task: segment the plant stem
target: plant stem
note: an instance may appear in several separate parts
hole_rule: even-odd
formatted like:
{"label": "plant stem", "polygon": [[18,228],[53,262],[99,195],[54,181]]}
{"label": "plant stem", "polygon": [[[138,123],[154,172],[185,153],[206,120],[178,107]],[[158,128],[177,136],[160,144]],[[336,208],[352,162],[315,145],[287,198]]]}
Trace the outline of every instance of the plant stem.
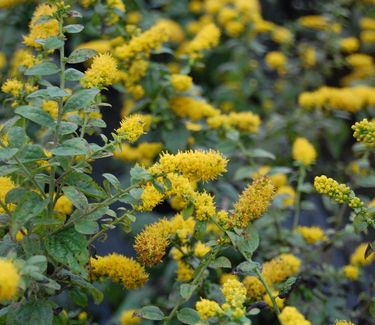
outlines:
{"label": "plant stem", "polygon": [[255,268],[255,272],[257,275],[257,276],[262,283],[268,295],[271,300],[273,307],[273,308],[277,315],[281,314],[280,313],[280,311],[278,307],[275,299],[270,288],[267,283],[267,282],[261,273],[259,269],[260,268]]}
{"label": "plant stem", "polygon": [[298,179],[296,191],[296,195],[294,207],[293,230],[297,227],[298,227],[300,214],[301,196],[302,185],[303,185],[306,174],[305,166],[301,163],[298,174]]}

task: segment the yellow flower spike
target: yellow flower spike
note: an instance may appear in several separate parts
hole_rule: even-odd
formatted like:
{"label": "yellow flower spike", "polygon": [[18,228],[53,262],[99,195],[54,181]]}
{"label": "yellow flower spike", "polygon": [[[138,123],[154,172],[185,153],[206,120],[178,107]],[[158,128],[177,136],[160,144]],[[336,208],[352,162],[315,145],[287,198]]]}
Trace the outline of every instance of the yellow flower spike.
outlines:
{"label": "yellow flower spike", "polygon": [[361,243],[356,249],[353,253],[350,258],[350,263],[351,265],[360,266],[365,266],[371,264],[374,260],[375,262],[375,254],[373,251],[366,259],[365,257],[365,253],[368,246],[368,244],[366,243]]}
{"label": "yellow flower spike", "polygon": [[182,261],[178,261],[177,264],[177,281],[183,282],[187,282],[191,280],[192,280],[194,273],[194,269],[192,269],[189,265]]}
{"label": "yellow flower spike", "polygon": [[2,258],[0,258],[0,302],[14,299],[16,297],[18,285],[20,281],[20,276],[16,267],[13,262]]}
{"label": "yellow flower spike", "polygon": [[255,276],[246,276],[243,282],[244,285],[247,291],[247,297],[252,300],[256,301],[261,299],[266,293],[266,291],[261,281]]}
{"label": "yellow flower spike", "polygon": [[219,315],[223,313],[223,310],[222,310],[217,302],[210,300],[201,298],[196,304],[195,307],[199,315],[199,316],[202,320],[206,320],[212,317],[218,316]]}
{"label": "yellow flower spike", "polygon": [[267,210],[270,203],[274,196],[275,192],[275,188],[271,181],[268,177],[262,177],[253,181],[241,194],[238,200],[234,205],[234,222],[238,227],[242,228],[246,228],[250,222],[258,218]]}
{"label": "yellow flower spike", "polygon": [[191,120],[196,121],[202,118],[206,117],[210,117],[214,116],[219,115],[220,111],[204,101],[200,100],[190,97],[180,96],[182,97],[173,97],[169,102],[171,110],[175,112],[178,116],[183,118],[188,116]]}
{"label": "yellow flower spike", "polygon": [[211,217],[213,217],[216,213],[216,207],[214,201],[214,197],[209,194],[210,193],[202,192],[204,193],[200,193],[196,194],[194,202],[194,212],[197,219],[203,221],[203,220],[207,220]]}
{"label": "yellow flower spike", "polygon": [[247,292],[245,287],[239,280],[235,279],[228,279],[223,285],[221,290],[225,298],[226,303],[230,305],[230,307],[241,308],[242,308],[244,303],[246,299],[246,294]]}
{"label": "yellow flower spike", "polygon": [[297,325],[295,324],[302,325],[311,325],[311,322],[305,319],[304,315],[301,314],[297,309],[297,308],[290,306],[288,306],[283,309],[281,313],[278,317],[281,324],[282,325]]}
{"label": "yellow flower spike", "polygon": [[99,256],[95,258],[90,258],[91,270],[91,278],[96,279],[102,277],[108,277],[115,282],[119,282],[123,284],[125,288],[132,289],[138,288],[143,286],[148,279],[148,275],[143,267],[137,262],[132,259],[116,253],[114,253],[104,256]]}
{"label": "yellow flower spike", "polygon": [[116,131],[118,135],[119,136],[127,140],[131,143],[135,142],[138,138],[146,132],[146,119],[143,115],[139,114],[134,114],[127,117],[126,117],[120,122],[120,126]]}
{"label": "yellow flower spike", "polygon": [[357,280],[359,276],[360,272],[360,268],[357,266],[351,265],[347,265],[343,267],[343,273],[345,277],[351,280]]}
{"label": "yellow flower spike", "polygon": [[153,266],[161,262],[166,253],[166,250],[170,242],[169,237],[171,233],[171,227],[168,220],[163,219],[155,223],[147,226],[146,226],[141,233],[136,236],[135,241],[134,248],[137,254],[139,260],[144,264],[148,266]]}
{"label": "yellow flower spike", "polygon": [[340,41],[340,46],[343,51],[349,53],[356,52],[359,48],[360,44],[358,39],[354,37],[347,37],[349,38],[345,38]]}
{"label": "yellow flower spike", "polygon": [[121,325],[137,325],[141,323],[142,319],[139,317],[134,315],[134,314],[136,310],[130,309],[131,310],[126,310],[121,313],[120,319]]}
{"label": "yellow flower spike", "polygon": [[280,283],[289,277],[299,272],[301,264],[301,260],[295,256],[291,254],[282,254],[263,264],[262,274],[265,279],[269,285],[276,283]]}
{"label": "yellow flower spike", "polygon": [[211,247],[206,245],[200,241],[199,241],[195,244],[194,251],[194,255],[201,258],[205,256],[209,251],[210,253]]}
{"label": "yellow flower spike", "polygon": [[159,190],[154,187],[152,183],[147,183],[149,184],[146,184],[141,195],[142,204],[136,207],[136,210],[141,211],[151,211],[158,205],[163,202],[163,201],[165,197]]}
{"label": "yellow flower spike", "polygon": [[361,120],[363,121],[357,122],[351,127],[354,131],[353,135],[355,139],[359,142],[365,143],[371,147],[375,147],[375,120],[369,121],[366,119]]}
{"label": "yellow flower spike", "polygon": [[293,159],[298,162],[304,164],[302,165],[308,166],[312,164],[316,160],[317,154],[315,149],[313,145],[305,138],[303,138],[299,137],[294,141],[292,151]]}
{"label": "yellow flower spike", "polygon": [[301,234],[304,240],[309,244],[314,244],[319,241],[325,241],[328,239],[322,228],[316,226],[308,227],[304,226],[300,226],[296,229],[297,233]]}
{"label": "yellow flower spike", "polygon": [[178,74],[175,74],[171,75],[171,84],[173,88],[177,91],[182,92],[189,90],[192,87],[193,83],[192,79],[190,76]]}
{"label": "yellow flower spike", "polygon": [[287,57],[281,52],[275,51],[273,51],[266,54],[265,61],[267,65],[270,69],[275,70],[281,74],[285,73],[286,71]]}
{"label": "yellow flower spike", "polygon": [[68,215],[72,213],[73,207],[73,205],[71,201],[67,196],[63,195],[56,201],[56,203],[54,209],[55,211],[64,215]]}
{"label": "yellow flower spike", "polygon": [[[16,187],[15,183],[9,177],[1,176],[0,179],[0,201],[5,204],[5,200],[7,193]],[[7,206],[8,209],[12,211],[15,207],[13,204],[11,204]],[[5,212],[3,208],[3,207],[0,206],[0,213],[4,213]]]}

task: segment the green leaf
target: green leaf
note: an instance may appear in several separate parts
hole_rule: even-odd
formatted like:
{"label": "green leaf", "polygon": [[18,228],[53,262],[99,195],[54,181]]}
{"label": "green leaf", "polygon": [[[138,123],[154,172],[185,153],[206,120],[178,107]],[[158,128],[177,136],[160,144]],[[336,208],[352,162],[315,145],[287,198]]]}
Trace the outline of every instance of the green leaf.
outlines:
{"label": "green leaf", "polygon": [[183,124],[179,124],[174,128],[170,130],[166,129],[162,129],[162,138],[165,144],[166,148],[172,152],[173,153],[177,152],[178,150],[182,150],[186,148],[188,140],[188,138],[190,134],[189,132]]}
{"label": "green leaf", "polygon": [[93,234],[95,234],[98,230],[98,224],[96,221],[87,219],[84,219],[77,221],[74,225],[76,231],[82,234],[88,235]]}
{"label": "green leaf", "polygon": [[64,41],[55,36],[51,36],[47,38],[44,43],[43,46],[46,50],[53,50],[61,47],[64,46]]}
{"label": "green leaf", "polygon": [[9,130],[8,135],[8,146],[10,147],[14,147],[19,148],[23,145],[29,140],[25,131],[25,128],[17,126],[14,126]]}
{"label": "green leaf", "polygon": [[90,88],[92,89],[85,89],[78,91],[71,96],[66,102],[64,106],[64,112],[74,111],[79,109],[88,107],[94,100],[96,96],[99,92],[99,89],[95,88]]}
{"label": "green leaf", "polygon": [[119,179],[118,181],[117,177],[111,174],[107,173],[106,173],[102,175],[104,176],[103,177],[108,180],[109,183],[115,188],[120,188],[121,185]]}
{"label": "green leaf", "polygon": [[130,173],[131,179],[130,177],[131,184],[135,184],[144,181],[148,181],[153,179],[152,175],[139,165],[135,165],[130,171]]}
{"label": "green leaf", "polygon": [[263,149],[262,149],[259,148],[248,151],[248,152],[251,157],[258,158],[268,158],[273,160],[276,159],[275,155],[270,152]]}
{"label": "green leaf", "polygon": [[18,151],[20,149],[14,148],[0,148],[0,161],[4,161],[9,159],[13,157]]}
{"label": "green leaf", "polygon": [[69,92],[68,94],[65,90],[55,86],[50,86],[52,87],[47,87],[46,90],[50,98],[57,98],[69,96]]}
{"label": "green leaf", "polygon": [[5,166],[0,166],[0,176],[5,176],[10,174],[18,170],[20,168],[17,166],[3,165]]}
{"label": "green leaf", "polygon": [[53,126],[55,122],[53,118],[46,112],[39,108],[31,106],[20,106],[16,108],[15,113],[33,122],[42,126],[49,127]]}
{"label": "green leaf", "polygon": [[196,288],[196,286],[195,285],[187,284],[181,284],[180,289],[180,294],[182,298],[186,299],[190,299],[190,298],[194,292]]}
{"label": "green leaf", "polygon": [[40,64],[38,64],[33,66],[27,70],[26,69],[25,75],[30,76],[45,76],[55,74],[60,71],[59,69],[54,63],[50,62],[44,62]]}
{"label": "green leaf", "polygon": [[63,135],[67,135],[73,133],[77,130],[78,126],[77,124],[71,122],[61,121],[60,128],[60,134]]}
{"label": "green leaf", "polygon": [[250,177],[253,171],[254,173],[255,168],[251,166],[243,166],[238,169],[237,168],[234,178],[235,182],[236,181],[244,179],[250,178]]}
{"label": "green leaf", "polygon": [[84,266],[88,263],[89,257],[89,253],[87,247],[88,244],[85,236],[79,233],[73,228],[69,228],[54,234],[48,237],[45,242],[45,246],[48,253],[55,261],[60,263],[64,265],[68,265],[74,273],[75,272],[85,274],[86,272]]}
{"label": "green leaf", "polygon": [[20,197],[17,198],[17,206],[13,214],[14,226],[12,230],[14,234],[27,222],[40,214],[48,203],[48,200],[43,200],[36,192],[28,191],[23,193]]}
{"label": "green leaf", "polygon": [[68,156],[83,155],[87,154],[88,146],[87,142],[83,139],[79,138],[73,138],[65,141],[57,147],[51,150],[52,153],[57,156]]}
{"label": "green leaf", "polygon": [[141,317],[145,319],[154,320],[163,320],[165,316],[164,317],[164,313],[160,310],[160,308],[156,306],[144,306],[137,314]]}
{"label": "green leaf", "polygon": [[71,186],[66,186],[62,188],[62,189],[65,195],[72,201],[73,205],[79,209],[85,209],[88,205],[88,201],[84,194],[76,189],[75,187]]}
{"label": "green leaf", "polygon": [[63,271],[63,274],[69,276],[73,285],[81,288],[91,295],[93,298],[95,303],[98,304],[103,300],[103,293],[99,290],[93,285],[92,284],[81,277],[68,271]]}
{"label": "green leaf", "polygon": [[76,81],[81,79],[84,75],[82,72],[73,68],[68,68],[70,69],[65,70],[64,75],[66,80],[72,81]]}
{"label": "green leaf", "polygon": [[68,185],[73,186],[75,187],[86,195],[91,197],[98,198],[102,198],[102,199],[106,198],[106,193],[90,176],[83,173],[77,172],[71,172],[65,179],[65,183]]}
{"label": "green leaf", "polygon": [[215,260],[210,263],[210,267],[215,268],[231,268],[231,263],[229,259],[223,256],[220,256]]}
{"label": "green leaf", "polygon": [[16,325],[26,325],[24,324],[33,325],[53,325],[53,311],[51,302],[44,300],[36,300],[34,301],[30,301],[22,305],[14,312],[14,316],[12,318],[11,324]]}
{"label": "green leaf", "polygon": [[97,53],[98,52],[93,49],[83,48],[81,48],[73,51],[68,58],[67,62],[73,64],[80,63],[86,61],[91,58],[95,56]]}
{"label": "green leaf", "polygon": [[70,24],[72,25],[68,25],[64,26],[63,30],[67,33],[77,33],[81,32],[84,28],[84,26],[80,24]]}
{"label": "green leaf", "polygon": [[69,290],[69,294],[73,302],[78,305],[82,307],[86,307],[88,303],[88,298],[85,292],[83,292],[77,288],[73,288],[70,292]]}
{"label": "green leaf", "polygon": [[247,261],[240,263],[235,269],[235,273],[238,274],[250,275],[254,275],[255,270],[260,267],[259,263],[258,263],[251,261]]}
{"label": "green leaf", "polygon": [[197,324],[200,320],[199,313],[198,315],[197,311],[191,308],[182,308],[181,310],[177,312],[177,318],[181,323],[186,324],[192,325]]}

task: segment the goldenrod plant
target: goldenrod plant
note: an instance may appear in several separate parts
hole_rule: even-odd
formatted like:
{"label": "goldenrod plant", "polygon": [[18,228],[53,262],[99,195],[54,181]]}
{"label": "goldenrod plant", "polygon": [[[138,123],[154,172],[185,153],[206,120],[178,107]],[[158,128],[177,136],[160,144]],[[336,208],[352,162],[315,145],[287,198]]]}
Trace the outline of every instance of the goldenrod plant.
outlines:
{"label": "goldenrod plant", "polygon": [[375,298],[372,284],[375,255],[375,172],[373,167],[375,143],[375,2],[371,0],[300,1],[288,4],[267,0],[0,0],[0,197],[0,324],[60,325],[107,324],[135,325],[140,324],[244,324],[319,325],[372,324],[375,316]]}

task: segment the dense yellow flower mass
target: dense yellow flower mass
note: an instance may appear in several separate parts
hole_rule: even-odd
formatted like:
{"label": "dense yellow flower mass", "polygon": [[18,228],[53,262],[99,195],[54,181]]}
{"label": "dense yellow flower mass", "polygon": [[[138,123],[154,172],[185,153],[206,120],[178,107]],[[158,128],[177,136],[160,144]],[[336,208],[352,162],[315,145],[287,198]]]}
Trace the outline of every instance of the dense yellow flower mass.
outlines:
{"label": "dense yellow flower mass", "polygon": [[166,250],[170,242],[169,237],[171,233],[171,229],[169,221],[165,219],[161,219],[161,220],[145,227],[141,233],[136,236],[135,241],[134,248],[137,253],[138,259],[144,264],[148,266],[153,266],[161,262],[162,259],[166,253]]}
{"label": "dense yellow flower mass", "polygon": [[143,267],[137,262],[132,259],[116,253],[114,253],[104,256],[99,256],[90,259],[91,269],[91,275],[93,279],[103,277],[108,277],[115,282],[121,282],[125,288],[132,289],[138,288],[143,286],[148,279],[148,275]]}
{"label": "dense yellow flower mass", "polygon": [[117,23],[119,21],[120,17],[117,12],[124,13],[126,9],[125,6],[125,5],[122,0],[106,0],[106,2],[107,6],[112,10],[107,18],[107,21],[109,25],[113,25]]}
{"label": "dense yellow flower mass", "polygon": [[10,94],[15,97],[19,97],[20,96],[23,89],[23,83],[20,81],[16,79],[8,79],[2,86],[1,90],[5,93],[8,94]]}
{"label": "dense yellow flower mass", "polygon": [[359,276],[360,272],[360,268],[357,266],[351,265],[347,265],[343,267],[343,272],[346,278],[350,279],[351,280],[357,280]]}
{"label": "dense yellow flower mass", "polygon": [[218,303],[212,300],[204,299],[201,298],[196,304],[195,307],[199,315],[202,320],[206,320],[210,318],[210,317],[214,317],[222,313],[223,312]]}
{"label": "dense yellow flower mass", "polygon": [[224,282],[222,288],[222,292],[225,298],[225,302],[231,306],[232,307],[242,307],[246,299],[246,289],[244,285],[239,281],[236,279],[228,279],[228,280]]}
{"label": "dense yellow flower mass", "polygon": [[253,181],[241,194],[238,200],[234,205],[234,223],[239,227],[243,228],[247,227],[250,222],[260,217],[267,209],[270,204],[273,197],[275,193],[275,188],[271,181],[269,177],[262,177]]}
{"label": "dense yellow flower mass", "polygon": [[282,325],[311,325],[311,322],[305,319],[305,318],[296,308],[291,306],[288,306],[284,308],[279,316],[279,320],[281,324]]}
{"label": "dense yellow flower mass", "polygon": [[340,41],[340,46],[342,50],[349,53],[356,52],[359,48],[360,44],[358,39],[354,37],[347,37],[349,38],[345,38]]}
{"label": "dense yellow flower mass", "polygon": [[181,214],[176,214],[170,221],[171,232],[177,236],[181,242],[185,243],[188,239],[190,235],[191,237],[193,234],[196,222],[193,217],[189,217],[185,219]]}
{"label": "dense yellow flower mass", "polygon": [[366,259],[365,257],[365,253],[368,245],[367,243],[363,243],[359,245],[351,256],[350,259],[350,264],[352,265],[361,266],[365,266],[371,264],[374,260],[375,262],[375,254],[373,251]]}
{"label": "dense yellow flower mass", "polygon": [[196,195],[194,203],[195,213],[196,218],[199,220],[204,221],[202,220],[207,220],[211,217],[213,217],[216,213],[216,209],[213,196],[212,196],[208,193],[204,192]]}
{"label": "dense yellow flower mass", "polygon": [[214,24],[209,24],[204,26],[192,40],[182,46],[181,51],[180,49],[181,54],[185,54],[190,56],[194,58],[200,57],[204,54],[202,52],[210,49],[218,45],[220,40],[220,31],[218,27]]}
{"label": "dense yellow flower mass", "polygon": [[178,261],[177,264],[177,271],[176,269],[177,277],[177,281],[183,282],[187,282],[191,280],[192,280],[194,273],[194,269],[193,269],[187,264],[183,261]]}
{"label": "dense yellow flower mass", "polygon": [[305,138],[299,137],[294,141],[292,151],[293,159],[302,164],[306,166],[308,166],[312,164],[316,159],[317,155],[317,153],[313,145]]}
{"label": "dense yellow flower mass", "polygon": [[85,74],[81,80],[82,87],[88,88],[99,87],[99,88],[112,85],[118,78],[119,73],[116,61],[110,54],[107,53],[103,54],[99,54],[93,58],[93,62],[88,70],[86,70]]}
{"label": "dense yellow flower mass", "polygon": [[360,142],[362,142],[370,146],[375,146],[375,120],[369,121],[366,119],[361,120],[363,121],[357,122],[351,127],[354,131],[353,135],[356,140]]}
{"label": "dense yellow flower mass", "polygon": [[329,178],[324,175],[315,177],[314,182],[314,186],[317,192],[321,194],[325,194],[326,195],[335,201],[339,203],[346,203],[352,208],[360,208],[365,204],[361,200],[352,194],[351,190],[348,186],[344,184],[340,184],[332,178]]}
{"label": "dense yellow flower mass", "polygon": [[266,54],[265,61],[269,68],[275,70],[279,73],[281,74],[286,72],[286,68],[287,60],[286,56],[281,52],[275,51],[273,51]]}
{"label": "dense yellow flower mass", "polygon": [[130,309],[131,310],[127,310],[123,311],[120,317],[120,319],[121,325],[137,325],[141,323],[142,319],[139,317],[134,315],[134,314],[136,310]]}
{"label": "dense yellow flower mass", "polygon": [[72,213],[73,207],[72,201],[66,196],[65,195],[61,195],[56,202],[54,209],[55,211],[64,215],[68,215]]}
{"label": "dense yellow flower mass", "polygon": [[221,153],[213,150],[206,151],[200,150],[189,150],[191,151],[179,152],[174,155],[166,153],[162,154],[158,165],[157,163],[154,168],[150,168],[152,172],[163,172],[165,173],[176,172],[180,173],[192,181],[196,181],[200,180],[205,181],[214,180],[225,172],[228,161]]}
{"label": "dense yellow flower mass", "polygon": [[14,263],[6,259],[0,258],[0,302],[14,299],[17,294],[17,290],[20,279],[20,276]]}
{"label": "dense yellow flower mass", "polygon": [[300,234],[301,234],[305,241],[309,244],[314,244],[319,241],[324,241],[328,239],[323,229],[319,227],[315,226],[309,227],[304,226],[300,226],[295,230]]}
{"label": "dense yellow flower mass", "polygon": [[[30,30],[28,35],[23,37],[25,45],[32,47],[39,48],[43,46],[36,41],[39,39],[46,39],[51,36],[56,36],[59,32],[59,28],[57,19],[54,19],[53,16],[57,9],[54,5],[44,4],[40,4],[35,10],[33,14],[32,19],[29,25]],[[50,18],[40,23],[40,18],[48,16],[52,18]]]}
{"label": "dense yellow flower mass", "polygon": [[163,144],[159,142],[144,142],[135,147],[133,147],[126,143],[121,144],[121,151],[116,150],[114,153],[114,157],[120,159],[124,161],[138,163],[142,166],[146,166],[147,167],[151,165],[154,158],[161,152],[163,148]]}
{"label": "dense yellow flower mass", "polygon": [[145,116],[140,114],[133,114],[123,119],[120,123],[120,127],[116,131],[119,136],[127,140],[131,143],[135,142],[138,138],[146,132],[147,126],[147,120]]}
{"label": "dense yellow flower mass", "polygon": [[141,195],[142,204],[136,207],[137,210],[142,211],[151,211],[159,204],[164,200],[165,196],[156,188],[150,183],[149,183],[144,186],[143,191]]}
{"label": "dense yellow flower mass", "polygon": [[[1,178],[0,176],[0,201],[4,204],[5,204],[5,200],[7,193],[16,187],[15,183],[10,179],[12,178],[2,176]],[[7,205],[8,209],[13,210],[14,206],[14,205],[10,204],[12,205]],[[2,206],[0,206],[0,213],[4,213],[5,212]]]}
{"label": "dense yellow flower mass", "polygon": [[190,76],[179,74],[175,74],[171,75],[171,84],[174,89],[178,91],[183,92],[189,90],[192,86],[193,84],[192,79]]}
{"label": "dense yellow flower mass", "polygon": [[263,285],[259,279],[255,276],[246,276],[243,282],[244,285],[247,291],[247,297],[252,300],[256,300],[255,301],[259,300],[263,297],[266,292],[266,291]]}
{"label": "dense yellow flower mass", "polygon": [[209,117],[219,115],[220,111],[211,105],[204,101],[190,97],[180,96],[182,97],[173,97],[170,101],[170,106],[171,110],[175,112],[178,116],[183,118],[188,117],[194,121],[198,120],[204,117]]}
{"label": "dense yellow flower mass", "polygon": [[299,272],[301,264],[301,260],[292,254],[282,254],[263,264],[262,275],[266,280],[268,284],[272,284],[281,282],[285,280],[289,277]]}
{"label": "dense yellow flower mass", "polygon": [[257,132],[259,127],[261,123],[261,120],[259,116],[251,112],[243,112],[235,113],[237,112],[232,112],[226,115],[224,114],[216,115],[208,118],[207,123],[210,127],[214,128],[223,127],[221,126],[228,127],[232,127],[237,129],[241,131],[250,132]]}

